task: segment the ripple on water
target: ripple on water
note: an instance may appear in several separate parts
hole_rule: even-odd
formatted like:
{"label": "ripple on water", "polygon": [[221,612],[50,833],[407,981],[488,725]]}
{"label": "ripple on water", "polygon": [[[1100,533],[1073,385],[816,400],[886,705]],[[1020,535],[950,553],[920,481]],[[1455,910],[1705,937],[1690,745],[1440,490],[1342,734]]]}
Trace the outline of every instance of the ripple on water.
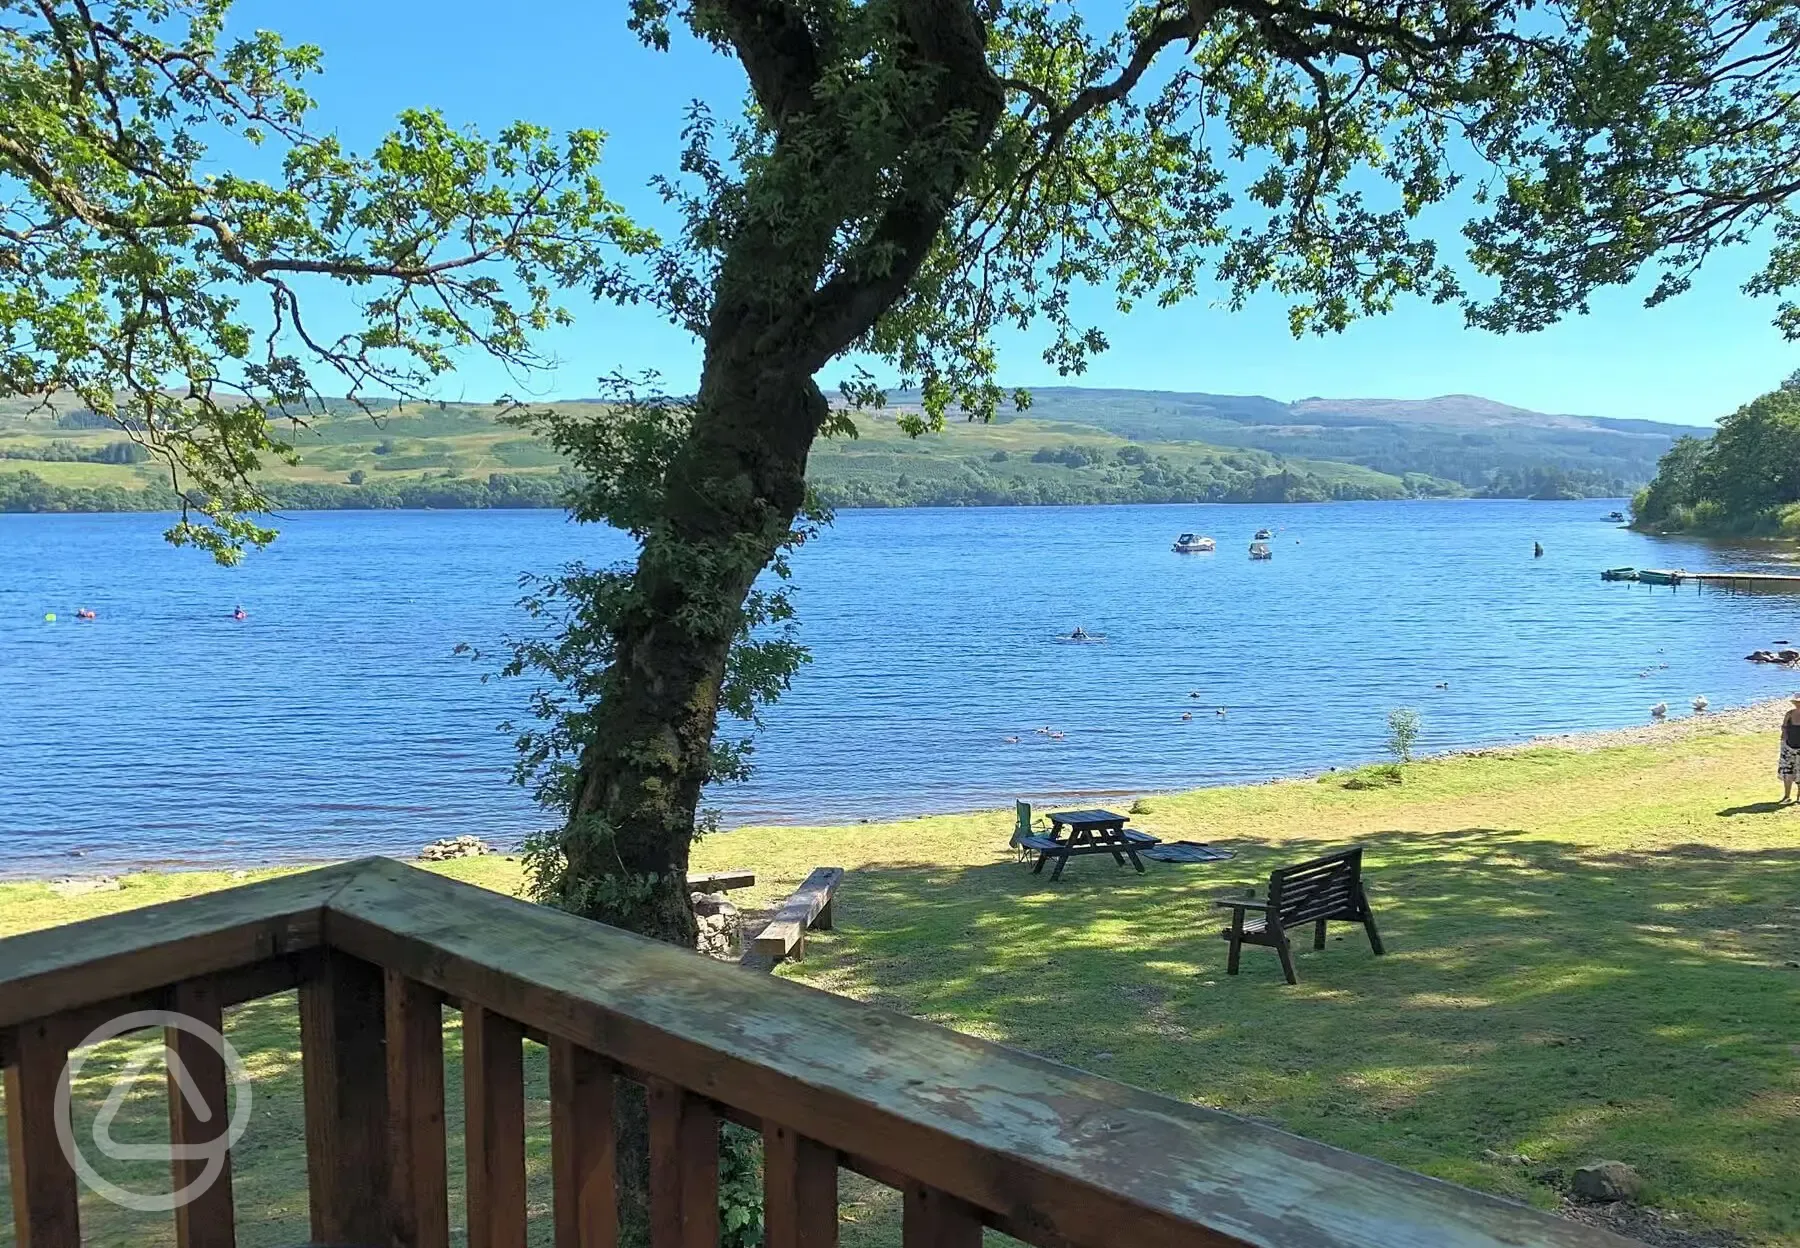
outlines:
{"label": "ripple on water", "polygon": [[[1378,756],[1389,707],[1418,706],[1429,750],[1642,722],[1657,700],[1683,709],[1701,692],[1718,708],[1786,691],[1791,674],[1742,662],[1748,651],[1800,633],[1800,599],[1599,583],[1603,566],[1774,567],[1771,554],[1635,535],[1601,520],[1616,502],[1458,502],[1301,506],[1054,508],[848,512],[795,559],[803,635],[816,658],[769,717],[751,784],[711,795],[729,822],[848,820],[1001,804],[1015,796],[1113,795],[1268,777]],[[299,860],[411,850],[432,838],[469,833],[512,842],[545,821],[510,780],[512,740],[497,725],[526,711],[523,686],[479,678],[494,666],[452,653],[464,641],[489,654],[524,623],[516,608],[518,573],[626,557],[628,541],[545,512],[306,513],[286,518],[278,545],[230,570],[160,543],[160,516],[0,516],[0,872],[26,873],[119,863]],[[1174,556],[1168,544],[1183,529],[1214,534],[1216,555]],[[1252,564],[1244,554],[1252,530],[1275,527],[1275,560]],[[1075,623],[1108,636],[1104,645],[1057,645]],[[68,619],[77,605],[100,611],[93,624]]]}

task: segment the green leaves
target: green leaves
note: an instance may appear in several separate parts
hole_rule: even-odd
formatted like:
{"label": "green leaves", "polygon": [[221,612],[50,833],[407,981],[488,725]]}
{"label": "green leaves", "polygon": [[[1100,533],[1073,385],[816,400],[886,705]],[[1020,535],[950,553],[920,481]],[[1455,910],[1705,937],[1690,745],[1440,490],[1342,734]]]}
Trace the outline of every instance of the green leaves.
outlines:
{"label": "green leaves", "polygon": [[[200,545],[224,562],[274,535],[254,519],[266,504],[253,479],[265,456],[292,457],[277,421],[303,422],[329,392],[352,399],[417,397],[466,350],[482,350],[523,371],[539,364],[531,335],[569,319],[554,292],[574,286],[601,298],[634,299],[640,292],[625,264],[657,244],[606,197],[597,174],[602,138],[592,130],[559,137],[520,122],[488,141],[430,111],[411,111],[364,157],[305,129],[312,102],[300,83],[321,65],[317,48],[287,46],[267,31],[223,45],[224,0],[114,0],[101,4],[0,0],[0,392],[108,415],[164,465],[183,512],[169,538]],[[218,144],[278,153],[276,178],[210,171]],[[326,331],[305,312],[322,284],[349,288],[359,316]]]}
{"label": "green leaves", "polygon": [[1708,528],[1740,532],[1776,530],[1781,509],[1800,500],[1800,393],[1792,379],[1720,420],[1718,432],[1709,440],[1682,438],[1662,459],[1656,479],[1633,503],[1635,520],[1651,528],[1675,530]]}
{"label": "green leaves", "polygon": [[[1557,10],[1568,31],[1537,40],[1523,64],[1522,97],[1485,132],[1506,160],[1506,187],[1488,215],[1468,228],[1476,266],[1499,281],[1498,297],[1470,305],[1472,322],[1494,329],[1537,329],[1571,310],[1583,310],[1593,290],[1629,281],[1648,268],[1658,279],[1647,300],[1652,305],[1687,289],[1699,267],[1722,247],[1768,246],[1769,261],[1744,287],[1751,295],[1784,295],[1800,277],[1800,240],[1790,202],[1800,186],[1800,106],[1795,91],[1800,59],[1800,12],[1790,0],[1736,0],[1715,6],[1691,0],[1591,0]],[[1800,313],[1790,299],[1780,306],[1776,322],[1790,338],[1800,337]]]}

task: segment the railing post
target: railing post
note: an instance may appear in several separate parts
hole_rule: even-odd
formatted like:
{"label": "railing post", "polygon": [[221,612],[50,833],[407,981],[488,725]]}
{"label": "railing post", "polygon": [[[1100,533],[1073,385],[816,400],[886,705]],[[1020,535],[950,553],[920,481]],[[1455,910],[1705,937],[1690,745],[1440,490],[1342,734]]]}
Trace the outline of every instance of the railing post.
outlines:
{"label": "railing post", "polygon": [[[197,1034],[175,1027],[164,1028],[168,1070],[168,1093],[172,1152],[206,1145],[226,1135],[230,1125],[226,1068],[223,1055]],[[235,1248],[235,1228],[231,1158],[228,1150],[222,1153],[222,1166],[208,1186],[175,1207],[177,1248]],[[173,993],[173,1009],[222,1034],[223,1011],[214,988],[203,982],[178,983]],[[180,1192],[202,1179],[208,1163],[204,1156],[171,1157],[171,1191]],[[177,1069],[186,1073],[189,1086],[183,1088]],[[201,1104],[191,1104],[190,1094],[198,1094]]]}
{"label": "railing post", "polygon": [[603,1057],[562,1038],[552,1037],[549,1044],[552,1166],[554,1185],[555,1248],[616,1248],[618,1237],[616,1180],[615,1095],[616,1067]]}
{"label": "railing post", "polygon": [[17,1248],[80,1248],[77,1181],[71,1165],[62,1150],[54,1124],[56,1090],[69,1054],[51,1020],[39,1020],[18,1026],[14,1064],[5,1068],[4,1081],[10,1173]]}
{"label": "railing post", "polygon": [[520,1024],[477,1005],[465,1005],[463,1012],[468,1248],[526,1248],[526,1172],[524,1148],[523,1030]]}
{"label": "railing post", "polygon": [[318,1243],[372,1245],[385,1243],[389,1233],[388,1124],[384,975],[379,968],[331,949],[322,959],[319,975],[303,983],[299,989],[308,1173],[312,1236]]}
{"label": "railing post", "polygon": [[915,1181],[909,1181],[904,1190],[902,1241],[904,1248],[981,1248],[983,1237],[982,1225],[975,1209],[953,1196]]}
{"label": "railing post", "polygon": [[449,1236],[442,1009],[438,992],[390,969],[386,974],[387,1087],[391,1120],[391,1223],[394,1248],[447,1248]]}
{"label": "railing post", "polygon": [[719,1237],[718,1204],[719,1136],[717,1113],[710,1103],[665,1080],[653,1079],[646,1082],[649,1121],[651,1248],[717,1248]]}
{"label": "railing post", "polygon": [[834,1151],[779,1124],[765,1123],[763,1128],[765,1248],[836,1248],[838,1237],[838,1162]]}

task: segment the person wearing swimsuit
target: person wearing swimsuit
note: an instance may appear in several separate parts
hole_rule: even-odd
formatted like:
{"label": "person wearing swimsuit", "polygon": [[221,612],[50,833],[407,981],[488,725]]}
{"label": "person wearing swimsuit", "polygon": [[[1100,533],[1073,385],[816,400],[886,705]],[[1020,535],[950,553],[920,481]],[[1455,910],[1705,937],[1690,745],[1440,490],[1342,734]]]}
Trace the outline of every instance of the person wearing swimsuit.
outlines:
{"label": "person wearing swimsuit", "polygon": [[1800,785],[1800,692],[1792,698],[1792,704],[1783,719],[1778,768],[1778,773],[1784,788],[1782,802],[1793,801],[1796,785]]}

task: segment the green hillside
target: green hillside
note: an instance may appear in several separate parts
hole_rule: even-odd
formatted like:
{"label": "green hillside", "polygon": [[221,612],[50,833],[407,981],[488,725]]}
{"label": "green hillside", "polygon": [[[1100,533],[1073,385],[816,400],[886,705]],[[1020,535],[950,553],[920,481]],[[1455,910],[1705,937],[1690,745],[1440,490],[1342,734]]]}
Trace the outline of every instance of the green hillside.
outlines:
{"label": "green hillside", "polygon": [[[1233,501],[1260,502],[1384,499],[1481,493],[1511,496],[1573,497],[1618,494],[1648,478],[1678,426],[1540,415],[1466,396],[1417,403],[1383,400],[1308,400],[1286,405],[1264,398],[1053,388],[1039,391],[1028,413],[1006,411],[990,425],[954,422],[943,433],[910,439],[897,425],[908,395],[881,412],[857,414],[858,436],[824,440],[812,452],[810,476],[825,501],[836,507]],[[557,506],[569,478],[560,456],[485,405],[416,404],[387,407],[374,416],[340,406],[290,434],[301,455],[298,465],[270,464],[262,484],[283,508],[524,507]],[[0,510],[124,510],[167,507],[171,499],[159,467],[118,428],[84,410],[44,412],[13,401],[0,404]],[[603,412],[595,401],[558,404],[559,408]]]}
{"label": "green hillside", "polygon": [[[1536,413],[1467,394],[1417,400],[1309,398],[1286,404],[1265,397],[1063,387],[1036,388],[1028,417],[1039,422],[1091,425],[1136,441],[1171,443],[1200,442],[1209,446],[1264,450],[1287,458],[1351,463],[1391,476],[1424,474],[1453,481],[1466,490],[1514,496],[1535,493],[1551,470],[1566,475],[1567,493],[1618,496],[1655,476],[1657,462],[1678,437],[1708,432],[1697,427],[1656,422]],[[917,410],[916,395],[893,395],[894,410]],[[1025,417],[1005,412],[1001,420]]]}

